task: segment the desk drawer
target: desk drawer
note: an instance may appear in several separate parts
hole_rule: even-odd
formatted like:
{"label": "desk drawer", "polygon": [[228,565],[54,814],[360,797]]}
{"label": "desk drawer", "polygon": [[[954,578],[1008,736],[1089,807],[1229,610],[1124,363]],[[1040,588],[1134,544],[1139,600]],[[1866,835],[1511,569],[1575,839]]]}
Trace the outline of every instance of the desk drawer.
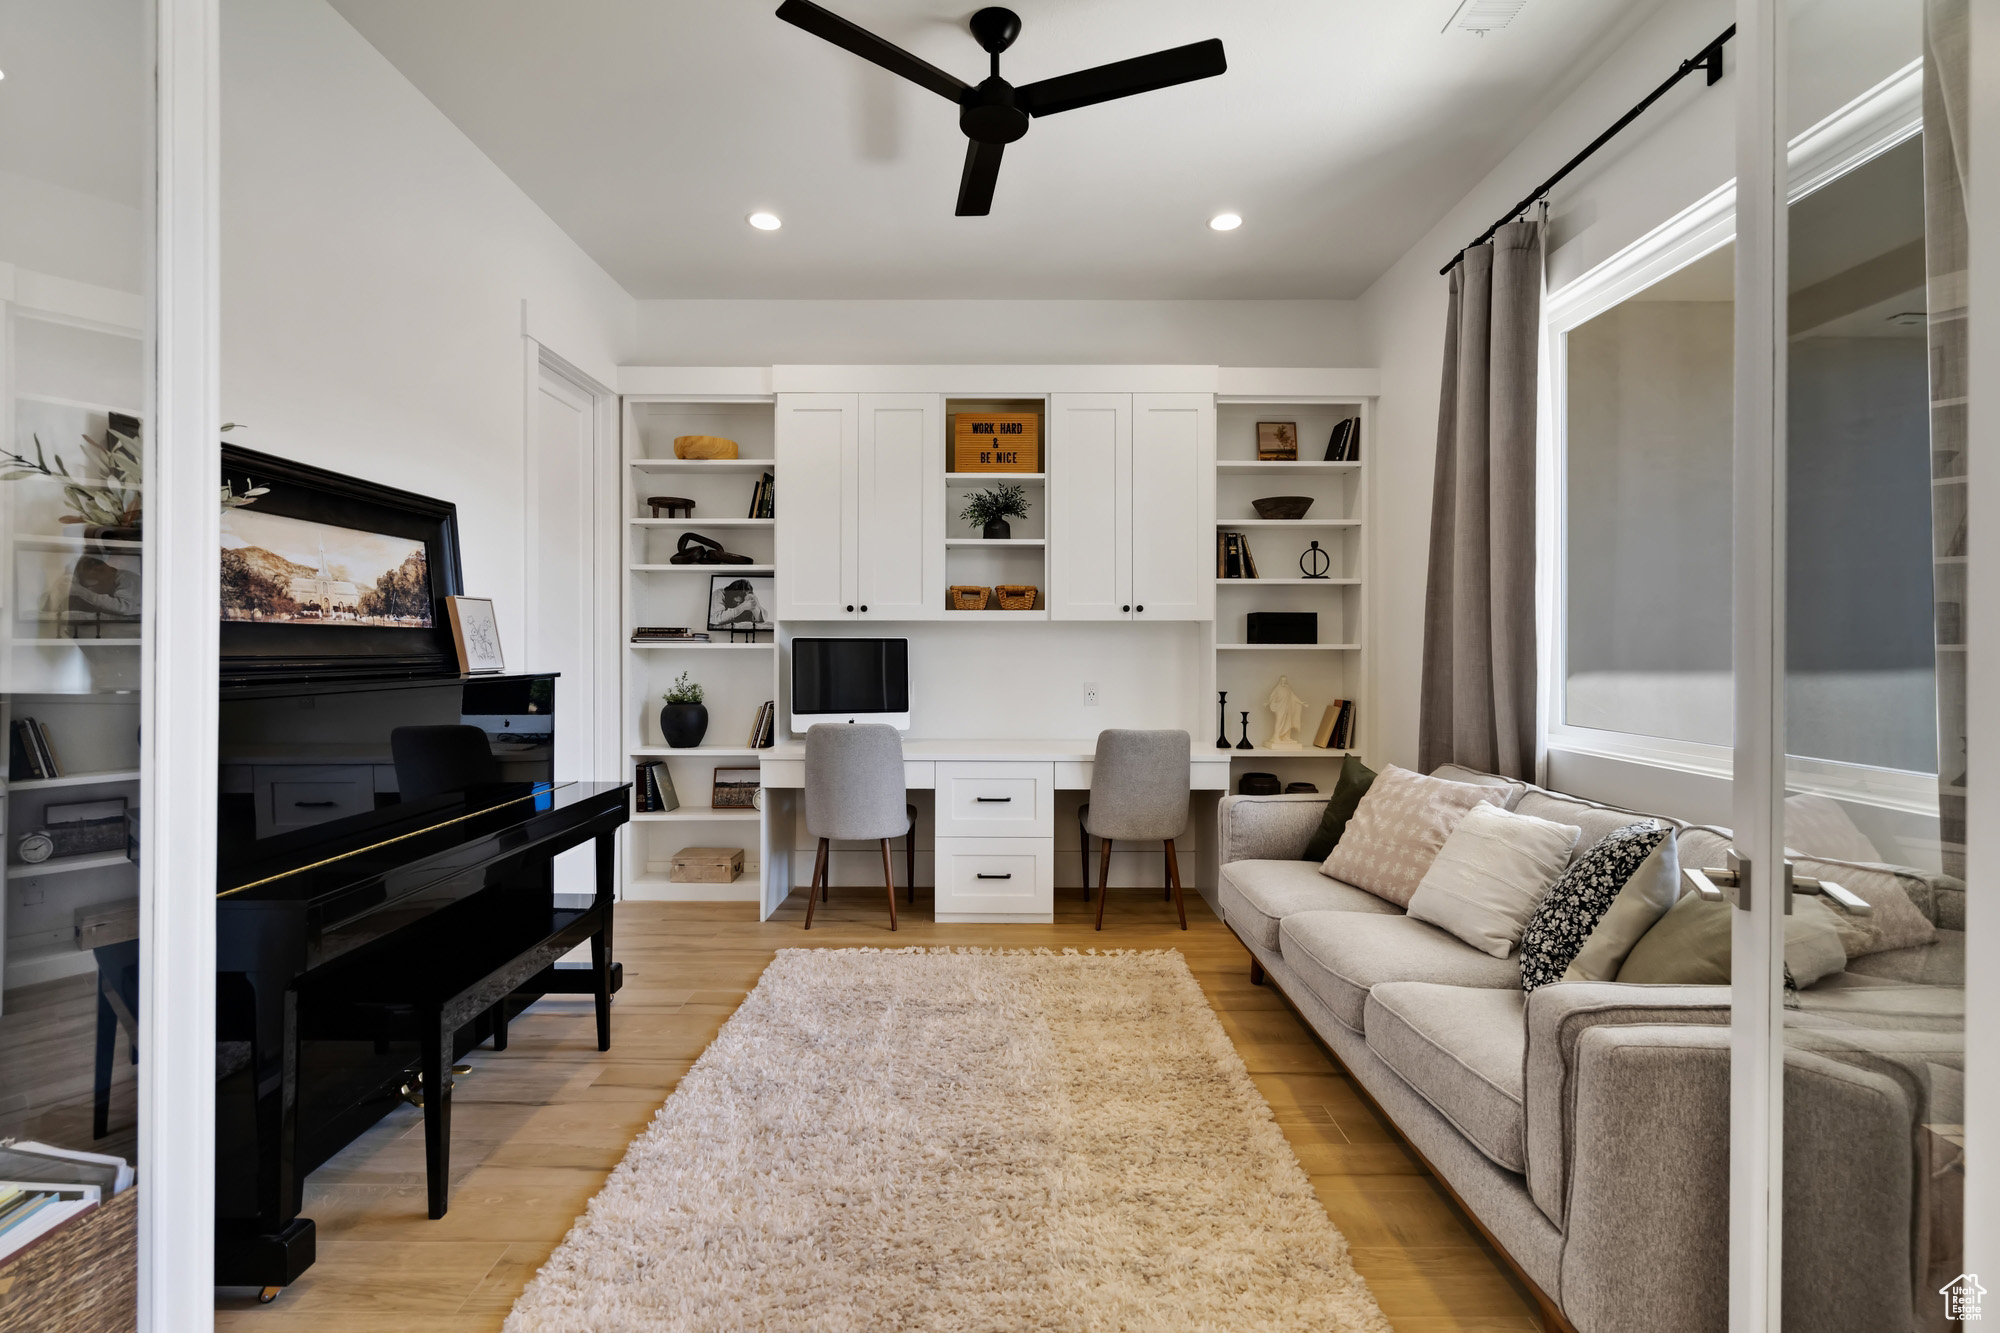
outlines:
{"label": "desk drawer", "polygon": [[1054,850],[1051,838],[939,838],[935,845],[936,885],[937,920],[1052,918],[1053,906]]}
{"label": "desk drawer", "polygon": [[941,762],[936,765],[936,835],[940,837],[1051,837],[1053,832],[1054,763],[1021,762]]}

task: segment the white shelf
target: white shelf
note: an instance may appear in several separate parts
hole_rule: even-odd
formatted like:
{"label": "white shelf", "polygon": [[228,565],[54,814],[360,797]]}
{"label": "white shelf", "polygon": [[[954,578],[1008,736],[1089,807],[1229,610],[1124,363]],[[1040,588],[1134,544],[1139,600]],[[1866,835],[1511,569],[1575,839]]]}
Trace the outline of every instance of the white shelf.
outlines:
{"label": "white shelf", "polygon": [[729,573],[737,575],[769,575],[775,573],[775,565],[715,565],[634,564],[626,566],[630,573]]}
{"label": "white shelf", "polygon": [[1339,644],[1267,644],[1219,643],[1215,647],[1220,651],[1312,652],[1316,651],[1337,652],[1360,651],[1360,645],[1355,643]]}
{"label": "white shelf", "polygon": [[[1232,758],[1251,759],[1289,758],[1340,759],[1351,754],[1359,755],[1359,751],[1315,747],[1308,744],[1297,750],[1272,749],[1260,746],[1247,750],[1240,749],[1232,745],[1228,752]],[[1217,754],[1224,753],[1218,747]]]}
{"label": "white shelf", "polygon": [[1364,465],[1359,461],[1275,461],[1227,460],[1216,463],[1218,472],[1224,474],[1316,474],[1358,470]]}
{"label": "white shelf", "polygon": [[1217,519],[1216,527],[1230,529],[1253,527],[1338,527],[1359,528],[1363,521],[1356,519],[1316,519],[1308,517],[1299,519],[1263,519],[1257,518]]}
{"label": "white shelf", "polygon": [[1034,481],[1040,482],[1046,480],[1047,474],[1043,472],[1029,473],[1013,473],[1001,472],[987,473],[947,472],[946,476],[947,484],[977,484],[998,481],[1011,481],[1015,482]]}
{"label": "white shelf", "polygon": [[[678,518],[634,518],[628,521],[635,527],[676,528],[714,527],[719,528],[751,528],[770,527],[775,523],[773,518],[702,518],[682,517]],[[719,565],[710,567],[721,571],[731,566]]]}
{"label": "white shelf", "polygon": [[673,811],[665,812],[634,812],[630,818],[635,822],[747,822],[760,820],[762,812],[756,809],[716,809],[712,807],[697,807],[684,806]]}
{"label": "white shelf", "polygon": [[768,650],[776,646],[774,642],[747,643],[743,642],[732,643],[713,641],[685,641],[653,642],[628,642],[628,647],[641,650],[701,651]]}
{"label": "white shelf", "polygon": [[142,775],[136,770],[71,774],[51,779],[27,779],[11,781],[6,784],[7,790],[15,792],[42,789],[70,787],[112,783],[138,780]]}
{"label": "white shelf", "polygon": [[947,548],[1041,548],[1046,546],[1046,539],[1013,538],[1001,539],[969,538],[946,538]]}
{"label": "white shelf", "polygon": [[753,757],[762,755],[768,747],[763,749],[744,747],[703,745],[692,747],[634,746],[628,753],[634,757]]}
{"label": "white shelf", "polygon": [[986,620],[1045,621],[1051,619],[1048,609],[1016,611],[993,609],[970,611],[962,611],[947,609],[943,616],[944,620]]}
{"label": "white shelf", "polygon": [[9,864],[7,879],[37,878],[48,875],[75,872],[133,864],[129,856],[119,853],[55,858],[36,864]]}
{"label": "white shelf", "polygon": [[80,532],[75,536],[22,535],[12,538],[14,546],[19,549],[66,552],[75,552],[87,546],[120,551],[140,551],[144,545],[141,541],[124,539],[86,538]]}
{"label": "white shelf", "polygon": [[1309,579],[1302,577],[1284,577],[1280,578],[1219,578],[1215,580],[1218,587],[1296,586],[1311,587],[1336,587],[1361,586],[1360,578],[1327,578]]}
{"label": "white shelf", "polygon": [[93,638],[16,639],[10,641],[12,647],[125,647],[136,648],[144,646],[144,639],[136,638]]}
{"label": "white shelf", "polygon": [[645,473],[726,474],[760,474],[767,471],[775,472],[775,461],[771,459],[733,459],[711,460],[638,458],[630,461],[633,470]]}

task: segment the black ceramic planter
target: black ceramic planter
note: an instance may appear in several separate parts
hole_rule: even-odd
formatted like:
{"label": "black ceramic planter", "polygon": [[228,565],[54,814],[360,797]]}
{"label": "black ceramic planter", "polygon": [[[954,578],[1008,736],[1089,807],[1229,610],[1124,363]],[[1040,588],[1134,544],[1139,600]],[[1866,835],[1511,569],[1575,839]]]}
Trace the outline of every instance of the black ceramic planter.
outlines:
{"label": "black ceramic planter", "polygon": [[1011,529],[1009,523],[1004,519],[997,519],[985,524],[983,531],[984,539],[1002,540],[1011,539]]}
{"label": "black ceramic planter", "polygon": [[673,748],[692,748],[698,746],[704,737],[709,721],[708,712],[704,704],[668,704],[662,707],[660,715],[660,728],[667,745]]}

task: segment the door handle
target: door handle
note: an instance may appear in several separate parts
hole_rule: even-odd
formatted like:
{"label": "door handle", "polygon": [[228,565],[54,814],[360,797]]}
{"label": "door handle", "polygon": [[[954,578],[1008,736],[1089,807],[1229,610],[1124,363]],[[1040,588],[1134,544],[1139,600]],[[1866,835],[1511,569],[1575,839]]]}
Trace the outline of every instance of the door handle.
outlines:
{"label": "door handle", "polygon": [[1751,910],[1751,864],[1731,847],[1726,853],[1729,864],[1726,868],[1682,867],[1682,879],[1689,889],[1706,901],[1728,901],[1741,910]]}
{"label": "door handle", "polygon": [[1010,880],[1012,877],[1011,873],[991,874],[981,872],[976,874],[976,878],[982,880]]}
{"label": "door handle", "polygon": [[338,803],[333,800],[320,800],[318,801],[294,801],[295,808],[334,808]]}
{"label": "door handle", "polygon": [[1010,796],[979,796],[974,799],[979,803],[1010,803],[1013,798]]}

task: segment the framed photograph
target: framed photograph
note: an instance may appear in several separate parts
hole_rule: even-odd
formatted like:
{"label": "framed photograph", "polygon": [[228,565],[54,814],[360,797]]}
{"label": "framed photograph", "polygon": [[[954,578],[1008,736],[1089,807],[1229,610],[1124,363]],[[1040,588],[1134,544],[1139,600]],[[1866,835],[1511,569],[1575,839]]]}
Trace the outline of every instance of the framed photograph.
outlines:
{"label": "framed photograph", "polygon": [[496,673],[504,671],[504,659],[492,600],[452,595],[446,599],[460,673],[465,674]]}
{"label": "framed photograph", "polygon": [[707,624],[709,631],[754,632],[774,630],[775,581],[773,576],[714,574],[711,578]]}
{"label": "framed photograph", "polygon": [[86,541],[80,548],[51,541],[48,549],[37,549],[32,538],[16,551],[14,565],[15,638],[21,640],[138,638],[140,631],[143,593],[142,562],[138,549],[125,549],[127,544]]}
{"label": "framed photograph", "polygon": [[715,809],[752,809],[759,808],[760,770],[756,768],[728,768],[718,767],[714,770],[711,805]]}
{"label": "framed photograph", "polygon": [[462,592],[455,505],[338,473],[226,445],[222,448],[221,651],[223,680],[308,675],[457,675],[458,657],[444,599]]}
{"label": "framed photograph", "polygon": [[1295,421],[1261,421],[1256,424],[1257,440],[1257,457],[1259,461],[1296,461],[1298,456],[1298,431]]}

